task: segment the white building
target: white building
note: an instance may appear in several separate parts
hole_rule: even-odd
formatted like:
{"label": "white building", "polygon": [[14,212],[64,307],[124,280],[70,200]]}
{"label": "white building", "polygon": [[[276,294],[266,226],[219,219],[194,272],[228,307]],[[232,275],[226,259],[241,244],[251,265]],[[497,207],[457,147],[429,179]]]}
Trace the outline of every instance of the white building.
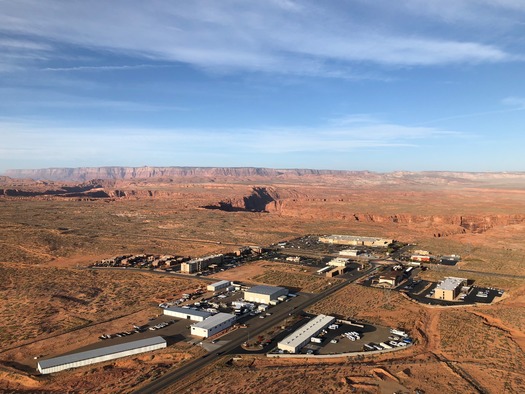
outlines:
{"label": "white building", "polygon": [[353,257],[357,257],[361,252],[360,250],[352,249],[346,249],[341,251],[340,250],[339,255],[342,256]]}
{"label": "white building", "polygon": [[43,374],[53,373],[72,368],[80,367],[128,356],[168,347],[165,339],[159,336],[155,337],[114,345],[92,350],[56,357],[38,361],[37,370]]}
{"label": "white building", "polygon": [[219,290],[224,289],[230,286],[231,282],[226,280],[221,280],[221,281],[213,283],[209,285],[207,285],[207,289],[208,291],[212,291],[214,292]]}
{"label": "white building", "polygon": [[343,235],[331,235],[319,237],[319,241],[322,243],[357,246],[382,247],[386,247],[395,241],[391,239],[371,237]]}
{"label": "white building", "polygon": [[221,264],[223,261],[223,254],[219,254],[198,258],[197,258],[181,264],[181,273],[192,273],[201,271],[207,268],[213,264]]}
{"label": "white building", "polygon": [[236,320],[236,316],[232,314],[222,313],[218,313],[198,323],[193,324],[191,327],[191,334],[200,337],[207,338],[214,335],[219,332],[228,328],[232,326]]}
{"label": "white building", "polygon": [[314,337],[325,328],[331,324],[336,320],[334,316],[318,315],[307,323],[278,343],[278,348],[291,353],[296,353],[304,346],[309,343],[312,337]]}
{"label": "white building", "polygon": [[244,299],[247,301],[266,304],[271,304],[271,300],[277,300],[279,296],[288,295],[288,289],[281,287],[262,285],[258,285],[260,286],[255,286],[244,292]]}
{"label": "white building", "polygon": [[185,319],[195,321],[202,321],[211,316],[212,316],[212,313],[204,311],[187,308],[174,307],[164,308],[164,315],[176,317],[181,319]]}
{"label": "white building", "polygon": [[328,262],[328,265],[338,267],[345,267],[349,262],[349,260],[345,258],[339,257],[337,257]]}

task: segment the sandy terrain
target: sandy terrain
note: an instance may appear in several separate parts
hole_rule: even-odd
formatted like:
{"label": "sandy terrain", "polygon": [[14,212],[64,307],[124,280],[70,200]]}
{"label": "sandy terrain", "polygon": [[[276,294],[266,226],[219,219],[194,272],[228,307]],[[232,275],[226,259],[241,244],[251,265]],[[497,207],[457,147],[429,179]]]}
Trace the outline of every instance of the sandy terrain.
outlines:
{"label": "sandy terrain", "polygon": [[226,280],[265,284],[279,286],[286,286],[296,291],[302,291],[306,292],[317,293],[322,291],[339,281],[339,279],[329,279],[324,277],[312,275],[313,269],[295,265],[262,260],[251,264],[238,267],[213,275],[219,279],[226,279]]}
{"label": "sandy terrain", "polygon": [[[423,277],[436,280],[448,275],[474,278],[478,284],[506,289],[507,297],[494,305],[447,309],[417,305],[395,293],[352,285],[312,307],[311,311],[332,313],[407,329],[419,341],[412,349],[389,356],[317,362],[300,360],[290,361],[253,357],[231,364],[228,357],[196,376],[190,392],[200,392],[211,384],[217,393],[241,392],[252,393],[284,391],[296,393],[383,392],[413,392],[418,388],[427,393],[465,392],[525,393],[524,361],[525,303],[525,216],[524,183],[518,175],[481,180],[482,175],[404,174],[381,177],[372,174],[346,178],[335,174],[269,178],[252,173],[235,182],[223,174],[212,179],[207,175],[195,180],[118,180],[100,185],[110,198],[34,196],[22,197],[20,191],[36,188],[41,193],[55,185],[1,180],[19,194],[0,196],[0,306],[0,390],[45,390],[111,393],[128,391],[192,357],[199,356],[199,350],[181,343],[161,351],[44,377],[34,375],[34,356],[65,351],[94,342],[101,332],[117,330],[158,313],[157,303],[199,285],[196,281],[129,271],[93,271],[81,269],[95,260],[127,253],[171,254],[196,256],[233,250],[239,245],[265,245],[307,234],[336,233],[387,236],[415,244],[434,253],[459,254],[464,260],[455,267],[442,267],[425,272]],[[313,292],[321,291],[328,283],[325,278],[313,277],[294,265],[261,261],[217,274],[218,278],[296,287]],[[231,204],[233,212],[201,208],[221,202]],[[259,207],[263,202],[266,212],[250,212],[248,207]]]}

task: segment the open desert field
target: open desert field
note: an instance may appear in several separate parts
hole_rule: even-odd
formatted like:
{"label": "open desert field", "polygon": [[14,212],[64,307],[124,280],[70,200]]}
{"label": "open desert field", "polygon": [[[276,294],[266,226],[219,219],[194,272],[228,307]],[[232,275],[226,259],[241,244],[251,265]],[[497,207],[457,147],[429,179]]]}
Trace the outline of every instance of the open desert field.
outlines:
{"label": "open desert field", "polygon": [[[438,280],[446,276],[466,276],[480,285],[505,289],[505,298],[492,305],[448,309],[418,305],[397,293],[352,284],[311,306],[309,312],[328,313],[405,329],[417,339],[416,346],[390,356],[325,361],[268,359],[262,356],[243,356],[243,361],[231,361],[229,355],[195,375],[203,378],[190,388],[180,386],[181,392],[202,392],[204,386],[212,384],[216,393],[236,392],[253,393],[281,391],[304,393],[423,391],[427,393],[459,392],[514,393],[524,392],[524,339],[525,213],[524,186],[519,179],[485,179],[429,174],[422,176],[382,178],[323,176],[265,178],[260,176],[182,178],[169,181],[153,179],[103,181],[96,190],[105,195],[56,196],[45,191],[62,187],[60,182],[45,185],[5,178],[2,190],[18,190],[0,196],[0,339],[0,390],[53,391],[91,391],[95,386],[100,393],[130,392],[141,384],[178,367],[181,363],[200,356],[203,349],[189,346],[184,340],[161,351],[43,377],[34,374],[35,356],[62,353],[96,341],[99,334],[142,322],[159,313],[158,303],[207,283],[194,277],[180,278],[130,270],[90,270],[85,267],[98,260],[122,254],[147,253],[197,257],[213,253],[230,252],[243,245],[267,245],[309,234],[345,234],[387,236],[439,254],[459,254],[463,259],[456,267],[435,267],[421,274],[422,278]],[[287,286],[318,294],[339,280],[311,275],[312,268],[261,260],[216,274],[215,278]]]}

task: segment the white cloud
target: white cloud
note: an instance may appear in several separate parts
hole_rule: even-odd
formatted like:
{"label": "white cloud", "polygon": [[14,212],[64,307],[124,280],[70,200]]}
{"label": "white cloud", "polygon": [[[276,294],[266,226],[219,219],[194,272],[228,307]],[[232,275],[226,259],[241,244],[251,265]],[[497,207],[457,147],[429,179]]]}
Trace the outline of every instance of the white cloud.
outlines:
{"label": "white cloud", "polygon": [[525,98],[523,97],[507,97],[502,100],[502,104],[513,107],[516,109],[525,109]]}
{"label": "white cloud", "polygon": [[[81,46],[96,51],[107,50],[140,58],[186,63],[199,67],[222,71],[241,70],[338,77],[351,77],[354,72],[349,66],[365,63],[394,66],[416,66],[509,61],[516,57],[502,47],[477,41],[476,36],[459,35],[445,38],[449,33],[439,37],[416,28],[417,21],[400,12],[398,25],[375,18],[361,20],[354,10],[346,4],[319,6],[320,3],[279,0],[257,2],[215,1],[170,2],[113,1],[109,7],[105,1],[66,2],[26,0],[2,3],[3,11],[0,15],[0,31],[13,35],[23,36],[26,41],[32,39],[32,45],[45,47],[50,42]],[[71,67],[48,67],[57,71],[75,70]],[[369,10],[381,14],[377,7],[368,5]],[[81,65],[83,69],[99,66]],[[509,6],[515,2],[508,0]]]}
{"label": "white cloud", "polygon": [[324,152],[347,153],[357,149],[389,149],[427,144],[430,139],[457,137],[462,134],[428,127],[413,127],[382,122],[378,120],[371,122],[363,122],[357,125],[339,126],[329,125],[317,128],[301,127],[281,127],[250,129],[173,129],[124,127],[112,128],[102,126],[98,127],[71,127],[41,120],[34,121],[11,119],[0,119],[0,133],[3,137],[0,153],[4,162],[20,160],[21,154],[53,167],[53,160],[59,158],[73,161],[77,158],[87,159],[94,165],[98,165],[103,158],[108,156],[123,160],[131,155],[136,158],[147,162],[149,158],[190,153],[198,158],[217,151],[233,158],[237,152],[248,152],[268,154],[285,154],[297,152]]}

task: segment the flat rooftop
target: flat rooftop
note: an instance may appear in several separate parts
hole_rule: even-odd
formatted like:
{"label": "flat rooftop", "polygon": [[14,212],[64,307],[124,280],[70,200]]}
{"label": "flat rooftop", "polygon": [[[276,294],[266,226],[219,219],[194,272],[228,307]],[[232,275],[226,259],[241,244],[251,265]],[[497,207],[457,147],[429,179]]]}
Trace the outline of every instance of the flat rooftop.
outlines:
{"label": "flat rooftop", "polygon": [[236,315],[225,313],[219,313],[217,314],[212,316],[200,322],[193,324],[192,326],[201,328],[206,329],[210,329],[224,322],[230,320],[232,317],[236,319]]}
{"label": "flat rooftop", "polygon": [[318,315],[307,323],[283,339],[280,343],[296,348],[310,338],[315,335],[321,330],[328,325],[335,321],[335,317],[326,315]]}
{"label": "flat rooftop", "polygon": [[349,235],[329,235],[320,237],[321,238],[336,240],[343,241],[357,241],[370,242],[385,241],[390,240],[385,238],[379,237],[356,236]]}
{"label": "flat rooftop", "polygon": [[468,280],[464,278],[451,277],[447,277],[441,282],[436,286],[436,289],[445,290],[454,290],[465,282]]}
{"label": "flat rooftop", "polygon": [[43,359],[38,362],[39,366],[43,369],[49,368],[81,361],[103,356],[127,351],[150,346],[161,344],[167,345],[166,340],[160,336],[114,345],[105,347],[71,354],[48,359]]}
{"label": "flat rooftop", "polygon": [[202,317],[206,318],[212,315],[212,313],[206,311],[190,309],[190,308],[173,307],[165,308],[165,310],[166,310],[177,313],[182,313],[188,315]]}
{"label": "flat rooftop", "polygon": [[230,283],[230,281],[226,280],[223,280],[216,282],[209,285],[207,286],[219,286],[227,284],[229,285]]}
{"label": "flat rooftop", "polygon": [[283,290],[287,290],[286,288],[282,287],[273,286],[261,285],[257,285],[259,286],[254,286],[250,288],[247,292],[267,295],[271,295],[279,291]]}

